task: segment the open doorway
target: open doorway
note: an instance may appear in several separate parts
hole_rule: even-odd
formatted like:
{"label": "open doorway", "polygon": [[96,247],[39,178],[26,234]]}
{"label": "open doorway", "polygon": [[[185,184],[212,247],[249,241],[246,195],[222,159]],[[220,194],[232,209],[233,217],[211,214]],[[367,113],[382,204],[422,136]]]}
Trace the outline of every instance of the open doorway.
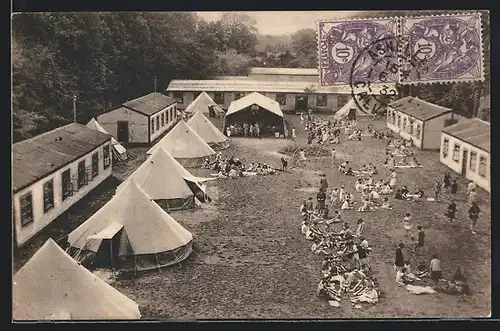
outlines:
{"label": "open doorway", "polygon": [[296,112],[306,112],[308,109],[308,97],[303,95],[299,95],[295,97],[295,108]]}
{"label": "open doorway", "polygon": [[463,176],[465,176],[467,171],[468,157],[468,150],[464,148],[463,150],[462,165],[462,170],[461,172]]}

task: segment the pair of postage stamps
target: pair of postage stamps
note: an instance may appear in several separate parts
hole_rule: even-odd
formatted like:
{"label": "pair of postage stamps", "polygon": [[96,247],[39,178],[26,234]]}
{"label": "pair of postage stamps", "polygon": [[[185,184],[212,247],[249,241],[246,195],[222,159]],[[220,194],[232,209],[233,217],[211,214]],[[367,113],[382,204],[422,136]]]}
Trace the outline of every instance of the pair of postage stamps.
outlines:
{"label": "pair of postage stamps", "polygon": [[318,22],[318,44],[320,85],[325,86],[344,85],[349,84],[353,98],[360,109],[373,112],[394,100],[397,94],[396,84],[403,85],[473,81],[484,80],[481,13],[476,13],[433,16],[404,16],[374,19],[327,20]]}
{"label": "pair of postage stamps", "polygon": [[409,84],[455,82],[484,80],[484,72],[482,46],[481,13],[471,13],[421,17],[403,16],[390,18],[338,20],[320,21],[318,25],[318,37],[320,84],[326,86],[352,84],[364,82],[374,84]]}

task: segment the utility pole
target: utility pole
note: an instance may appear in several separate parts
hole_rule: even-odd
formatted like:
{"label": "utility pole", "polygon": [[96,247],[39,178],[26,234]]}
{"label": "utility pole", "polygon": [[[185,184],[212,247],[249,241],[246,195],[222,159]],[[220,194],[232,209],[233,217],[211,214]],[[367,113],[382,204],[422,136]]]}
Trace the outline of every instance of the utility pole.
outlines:
{"label": "utility pole", "polygon": [[157,79],[155,74],[154,79],[154,92],[157,92]]}
{"label": "utility pole", "polygon": [[77,98],[76,95],[73,95],[73,120],[76,124],[77,122],[77,117],[76,102]]}

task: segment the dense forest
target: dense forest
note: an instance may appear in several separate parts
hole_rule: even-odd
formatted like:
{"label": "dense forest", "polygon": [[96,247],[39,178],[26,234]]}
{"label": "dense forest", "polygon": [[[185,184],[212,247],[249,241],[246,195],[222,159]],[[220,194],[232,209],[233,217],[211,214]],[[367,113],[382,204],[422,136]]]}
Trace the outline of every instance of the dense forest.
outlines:
{"label": "dense forest", "polygon": [[[73,95],[77,95],[78,121],[84,123],[94,116],[111,107],[153,91],[156,85],[157,91],[163,91],[171,79],[209,79],[219,75],[245,75],[250,66],[317,68],[316,32],[313,28],[301,30],[290,36],[275,37],[258,35],[255,21],[243,13],[228,12],[217,22],[206,22],[194,13],[180,12],[156,13],[152,12],[138,13],[117,12],[113,13],[41,13],[15,14],[12,19],[12,94],[14,141],[19,141],[69,122],[73,119],[72,105]],[[440,84],[399,89],[402,95],[415,95],[445,106],[453,107],[461,114],[489,119],[489,105],[483,107],[479,101],[489,94],[489,33],[484,33],[486,74],[486,82],[454,84]],[[483,27],[489,32],[489,17],[483,16]]]}

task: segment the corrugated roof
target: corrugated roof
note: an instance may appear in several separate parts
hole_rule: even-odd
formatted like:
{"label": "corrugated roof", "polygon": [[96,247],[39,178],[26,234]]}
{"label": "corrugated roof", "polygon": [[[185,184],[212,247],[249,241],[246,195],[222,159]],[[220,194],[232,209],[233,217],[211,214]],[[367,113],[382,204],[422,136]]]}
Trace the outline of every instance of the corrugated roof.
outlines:
{"label": "corrugated roof", "polygon": [[451,112],[451,109],[442,106],[436,105],[415,97],[408,96],[390,103],[389,106],[392,108],[416,118],[425,121],[439,116],[447,113]]}
{"label": "corrugated roof", "polygon": [[283,118],[283,112],[281,111],[279,103],[261,94],[257,93],[253,93],[234,101],[232,101],[225,116],[228,116],[248,107],[254,104],[258,105]]}
{"label": "corrugated roof", "polygon": [[491,130],[490,123],[482,121],[476,118],[471,119],[464,119],[453,125],[446,127],[442,131],[470,144],[482,149],[490,153],[491,137]]}
{"label": "corrugated roof", "polygon": [[22,141],[13,145],[13,191],[16,192],[86,154],[107,141],[111,141],[111,136],[77,123],[72,123],[42,134],[27,140]]}
{"label": "corrugated roof", "polygon": [[[306,93],[307,88],[307,93],[326,94],[344,94],[349,95],[352,93],[349,85],[341,86],[323,86],[309,82],[285,82],[265,81],[248,79],[244,80],[172,80],[167,88],[167,92],[173,92],[177,91],[184,92],[192,91],[223,92],[244,92],[277,93]],[[380,94],[380,90],[383,86],[370,86],[374,94]]]}
{"label": "corrugated roof", "polygon": [[169,106],[176,103],[176,100],[158,92],[154,92],[144,96],[131,100],[123,104],[126,107],[141,113],[148,116],[152,115]]}
{"label": "corrugated roof", "polygon": [[319,70],[316,68],[271,68],[257,67],[253,67],[248,70],[248,74],[267,75],[288,75],[293,76],[297,75],[302,76],[304,75],[309,76],[317,76],[319,81]]}

